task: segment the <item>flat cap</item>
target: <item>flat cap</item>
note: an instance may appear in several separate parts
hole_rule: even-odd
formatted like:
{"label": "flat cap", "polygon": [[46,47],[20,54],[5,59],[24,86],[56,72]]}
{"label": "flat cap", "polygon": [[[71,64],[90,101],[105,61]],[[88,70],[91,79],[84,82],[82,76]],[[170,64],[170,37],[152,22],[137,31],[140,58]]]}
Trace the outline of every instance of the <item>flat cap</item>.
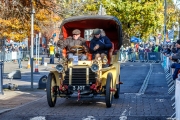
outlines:
{"label": "flat cap", "polygon": [[82,32],[78,29],[76,29],[72,31],[72,34],[80,34]]}
{"label": "flat cap", "polygon": [[101,33],[101,30],[97,28],[93,30],[93,34],[96,35],[97,35]]}

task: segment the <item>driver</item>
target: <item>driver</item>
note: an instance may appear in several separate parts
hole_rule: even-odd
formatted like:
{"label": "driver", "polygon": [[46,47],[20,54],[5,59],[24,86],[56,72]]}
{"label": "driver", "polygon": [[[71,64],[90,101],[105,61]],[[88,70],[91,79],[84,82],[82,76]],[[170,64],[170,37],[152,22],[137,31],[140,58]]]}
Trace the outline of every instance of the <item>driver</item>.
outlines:
{"label": "driver", "polygon": [[[61,49],[65,49],[63,48],[67,47],[68,59],[71,61],[73,61],[73,55],[77,55],[77,54],[71,51],[70,50],[71,47],[76,46],[82,46],[86,54],[88,52],[88,48],[86,44],[86,40],[84,38],[80,37],[80,35],[81,31],[78,29],[76,29],[72,31],[73,36],[72,37],[70,36],[66,38],[68,39],[64,40],[59,40],[57,44],[57,46],[61,48]],[[86,60],[87,58],[87,56],[86,55],[82,53],[83,54],[79,54],[78,56],[79,60]]]}

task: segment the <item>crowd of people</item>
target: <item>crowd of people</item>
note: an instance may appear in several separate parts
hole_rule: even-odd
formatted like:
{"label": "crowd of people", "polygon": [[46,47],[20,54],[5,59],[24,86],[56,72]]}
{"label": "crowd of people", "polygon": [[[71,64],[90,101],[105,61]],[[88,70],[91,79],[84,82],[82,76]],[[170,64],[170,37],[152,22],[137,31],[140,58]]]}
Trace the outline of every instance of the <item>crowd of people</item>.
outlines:
{"label": "crowd of people", "polygon": [[180,71],[180,66],[179,62],[180,58],[180,40],[177,40],[177,42],[173,43],[172,44],[168,46],[164,46],[163,49],[162,53],[170,59],[172,64],[171,65],[173,76],[174,81],[177,77],[178,73],[180,73],[179,69]]}
{"label": "crowd of people", "polygon": [[[174,68],[174,72],[175,70],[173,77],[175,79],[180,68],[180,64],[176,62],[179,58],[180,60],[180,40],[177,40],[177,42],[175,42],[168,44],[155,44],[151,42],[143,43],[136,43],[132,46],[125,47],[122,45],[120,49],[120,60],[123,62],[127,61],[134,62],[138,60],[142,62],[144,62],[148,61],[148,53],[153,52],[161,53],[168,57],[171,60],[174,62],[171,67]],[[107,42],[110,41],[110,40],[103,35],[100,35],[101,33],[100,29],[96,29],[93,31],[94,37],[92,40],[92,42],[90,44],[90,49],[85,45],[85,41],[81,40],[82,39],[79,40],[79,35],[80,37],[80,31],[76,29],[71,33],[73,33],[73,37],[69,38],[71,41],[75,39],[75,40],[78,39],[78,43],[77,44],[80,44],[79,42],[80,41],[82,45],[84,47],[87,49],[86,52],[91,51],[89,52],[94,53],[94,56],[92,57],[96,58],[96,56],[103,56],[104,54],[107,55],[107,49],[110,49],[111,47],[111,42]],[[24,55],[23,51],[27,51],[27,47],[23,45],[17,46],[19,45],[8,45],[10,46],[5,46],[5,61],[8,61],[8,53],[15,52],[19,53],[18,54],[17,58],[21,61],[20,59],[22,59]],[[60,40],[59,42],[58,40],[58,45],[61,49],[65,47],[70,44],[66,44],[64,41]],[[70,52],[69,51],[68,58],[71,58]],[[73,43],[72,46],[77,45],[73,42],[69,42],[72,43]],[[86,59],[88,58],[82,57],[79,58]],[[23,67],[20,64],[19,68]],[[56,53],[53,53],[53,57],[54,55]],[[94,39],[94,43],[93,41]]]}
{"label": "crowd of people", "polygon": [[142,62],[148,61],[148,58],[147,53],[152,52],[161,52],[162,50],[162,45],[151,43],[136,43],[133,47],[131,46],[126,47],[122,46],[121,45],[120,52],[120,60],[124,62],[126,61],[135,62],[136,60],[140,60]]}
{"label": "crowd of people", "polygon": [[172,68],[173,79],[175,80],[180,72],[180,39],[175,42],[164,44],[155,44],[145,43],[147,44],[140,43],[136,43],[133,48],[132,46],[126,47],[122,46],[120,49],[120,59],[121,61],[125,61],[136,62],[134,61],[139,60],[143,62],[146,61],[148,61],[147,54],[150,52],[158,52],[169,58],[171,65],[170,63],[170,68]]}
{"label": "crowd of people", "polygon": [[18,50],[23,51],[27,51],[27,45],[26,47],[23,43],[23,45],[18,45],[20,46],[17,45],[11,44],[9,45],[5,45],[5,51],[6,53],[11,52],[20,51]]}

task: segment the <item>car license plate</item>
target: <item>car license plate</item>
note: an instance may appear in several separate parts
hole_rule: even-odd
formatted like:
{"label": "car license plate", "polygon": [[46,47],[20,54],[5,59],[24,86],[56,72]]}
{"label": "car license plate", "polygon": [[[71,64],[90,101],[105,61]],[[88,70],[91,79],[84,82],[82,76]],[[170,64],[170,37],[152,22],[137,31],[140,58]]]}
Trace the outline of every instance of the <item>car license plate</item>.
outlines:
{"label": "car license plate", "polygon": [[73,90],[84,90],[85,88],[85,86],[73,86]]}

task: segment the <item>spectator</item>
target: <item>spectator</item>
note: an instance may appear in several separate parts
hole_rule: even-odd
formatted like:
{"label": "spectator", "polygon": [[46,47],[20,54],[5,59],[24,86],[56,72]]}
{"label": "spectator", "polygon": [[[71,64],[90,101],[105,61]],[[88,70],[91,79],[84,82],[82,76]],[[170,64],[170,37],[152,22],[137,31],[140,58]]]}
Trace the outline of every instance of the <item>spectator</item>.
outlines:
{"label": "spectator", "polygon": [[148,52],[150,52],[150,50],[147,46],[144,50],[144,58],[146,59],[143,59],[147,61],[146,62],[148,61]]}
{"label": "spectator", "polygon": [[50,48],[49,46],[50,59],[50,64],[54,64],[54,60],[55,50],[54,46],[51,44],[49,44]]}
{"label": "spectator", "polygon": [[139,49],[139,58],[141,62],[144,62],[144,50],[143,46],[140,46]]}
{"label": "spectator", "polygon": [[131,61],[134,62],[136,61],[136,57],[135,50],[137,48],[133,47],[132,48],[131,57]]}
{"label": "spectator", "polygon": [[125,61],[126,59],[126,52],[125,54],[126,50],[123,45],[122,47],[121,45],[120,52],[120,59],[121,61]]}
{"label": "spectator", "polygon": [[152,44],[151,52],[154,52],[155,48],[155,46],[156,45]]}
{"label": "spectator", "polygon": [[135,48],[135,52],[138,52],[139,50],[139,45],[140,44],[136,43]]}
{"label": "spectator", "polygon": [[159,47],[156,43],[154,50],[154,52],[158,52],[159,51]]}
{"label": "spectator", "polygon": [[132,50],[131,46],[129,46],[127,51],[128,57],[128,61],[131,61],[132,59],[132,55],[131,57],[132,53],[131,55],[132,51]]}
{"label": "spectator", "polygon": [[171,51],[168,47],[168,46],[165,45],[162,53],[167,56],[168,55],[172,52]]}
{"label": "spectator", "polygon": [[23,68],[22,67],[22,63],[21,65],[22,56],[21,58],[22,54],[22,51],[19,49],[17,49],[17,54],[18,52],[17,56],[18,55],[17,57],[19,69]]}
{"label": "spectator", "polygon": [[[173,61],[178,61],[176,60],[180,59],[180,40],[177,40],[176,45],[177,49],[177,53],[172,56],[169,56],[169,59]],[[173,63],[171,66],[171,68],[174,68],[173,79],[174,80],[177,78],[178,72],[180,68],[180,64],[178,63]]]}

